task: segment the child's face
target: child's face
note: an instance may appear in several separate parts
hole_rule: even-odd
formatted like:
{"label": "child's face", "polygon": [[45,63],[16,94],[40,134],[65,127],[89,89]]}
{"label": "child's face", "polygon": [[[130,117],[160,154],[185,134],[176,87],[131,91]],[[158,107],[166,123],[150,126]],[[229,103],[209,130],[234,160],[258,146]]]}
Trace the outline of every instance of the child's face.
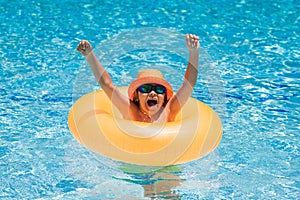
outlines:
{"label": "child's face", "polygon": [[[164,103],[166,93],[166,89],[163,86],[154,84],[145,84],[143,89],[142,86],[138,89],[138,96],[140,105],[140,109],[143,111],[149,112],[149,114],[154,114],[160,110]],[[147,87],[151,87],[152,85],[151,91],[149,92]]]}

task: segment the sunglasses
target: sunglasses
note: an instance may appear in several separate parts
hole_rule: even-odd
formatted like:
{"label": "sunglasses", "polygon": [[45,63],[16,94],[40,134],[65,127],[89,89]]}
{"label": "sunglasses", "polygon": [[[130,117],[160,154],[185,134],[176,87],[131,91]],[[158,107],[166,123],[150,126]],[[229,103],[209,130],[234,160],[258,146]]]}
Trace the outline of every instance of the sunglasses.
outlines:
{"label": "sunglasses", "polygon": [[160,85],[144,84],[145,85],[140,85],[142,86],[138,87],[138,91],[142,93],[149,93],[153,90],[158,94],[164,94],[166,92],[166,88],[164,86]]}

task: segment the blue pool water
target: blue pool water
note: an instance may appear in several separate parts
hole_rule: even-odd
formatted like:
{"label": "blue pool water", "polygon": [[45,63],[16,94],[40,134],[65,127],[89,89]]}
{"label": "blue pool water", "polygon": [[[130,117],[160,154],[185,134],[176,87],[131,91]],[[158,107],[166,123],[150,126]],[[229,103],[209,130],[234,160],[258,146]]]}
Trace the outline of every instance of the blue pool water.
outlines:
{"label": "blue pool water", "polygon": [[[1,65],[0,72],[0,172],[0,199],[147,199],[152,198],[160,199],[299,199],[300,193],[300,135],[300,71],[299,2],[294,0],[284,0],[256,1],[252,0],[144,1],[71,1],[67,0],[37,1],[14,1],[0,0],[0,61]],[[223,123],[223,138],[217,149],[202,159],[182,165],[165,168],[136,167],[123,164],[94,154],[79,144],[72,136],[67,125],[67,115],[74,101],[84,94],[99,89],[84,59],[75,50],[80,39],[89,39],[118,86],[128,85],[139,68],[152,66],[162,68],[175,89],[179,87],[184,72],[187,53],[184,51],[184,33],[194,33],[200,36],[201,46],[201,63],[199,77],[193,96],[209,105],[219,113]],[[124,46],[129,43],[138,43],[137,47]]]}

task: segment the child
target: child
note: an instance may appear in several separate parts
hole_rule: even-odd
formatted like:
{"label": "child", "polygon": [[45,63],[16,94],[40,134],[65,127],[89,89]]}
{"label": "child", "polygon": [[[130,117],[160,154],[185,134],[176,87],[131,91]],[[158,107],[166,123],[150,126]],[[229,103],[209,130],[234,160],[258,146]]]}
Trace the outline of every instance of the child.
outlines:
{"label": "child", "polygon": [[113,83],[110,76],[96,57],[92,50],[92,47],[88,41],[82,40],[76,49],[85,57],[91,68],[96,79],[101,87],[112,102],[118,109],[124,118],[123,119],[146,122],[156,122],[161,123],[174,121],[177,114],[189,98],[196,83],[198,72],[199,48],[200,50],[199,40],[198,36],[191,34],[186,34],[186,45],[189,51],[189,59],[187,68],[183,82],[177,93],[173,95],[173,91],[171,86],[163,77],[162,73],[157,70],[144,70],[139,73],[136,80],[131,83],[128,89],[128,97],[123,95]]}

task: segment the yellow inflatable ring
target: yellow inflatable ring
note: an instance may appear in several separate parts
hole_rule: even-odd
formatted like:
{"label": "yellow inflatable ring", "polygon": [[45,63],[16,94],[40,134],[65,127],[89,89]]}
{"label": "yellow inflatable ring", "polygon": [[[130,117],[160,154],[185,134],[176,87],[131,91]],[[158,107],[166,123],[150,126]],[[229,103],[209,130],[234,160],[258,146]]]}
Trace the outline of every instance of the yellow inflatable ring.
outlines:
{"label": "yellow inflatable ring", "polygon": [[[216,148],[220,141],[222,136],[222,125],[219,117],[209,106],[191,97],[184,106],[174,122],[170,122],[163,124],[147,123],[124,120],[103,91],[101,90],[86,95],[77,100],[70,110],[68,117],[68,124],[71,132],[78,141],[92,151],[113,159],[133,164],[153,166],[166,166],[184,163],[198,159],[208,154]],[[119,89],[126,95],[128,88]]]}

